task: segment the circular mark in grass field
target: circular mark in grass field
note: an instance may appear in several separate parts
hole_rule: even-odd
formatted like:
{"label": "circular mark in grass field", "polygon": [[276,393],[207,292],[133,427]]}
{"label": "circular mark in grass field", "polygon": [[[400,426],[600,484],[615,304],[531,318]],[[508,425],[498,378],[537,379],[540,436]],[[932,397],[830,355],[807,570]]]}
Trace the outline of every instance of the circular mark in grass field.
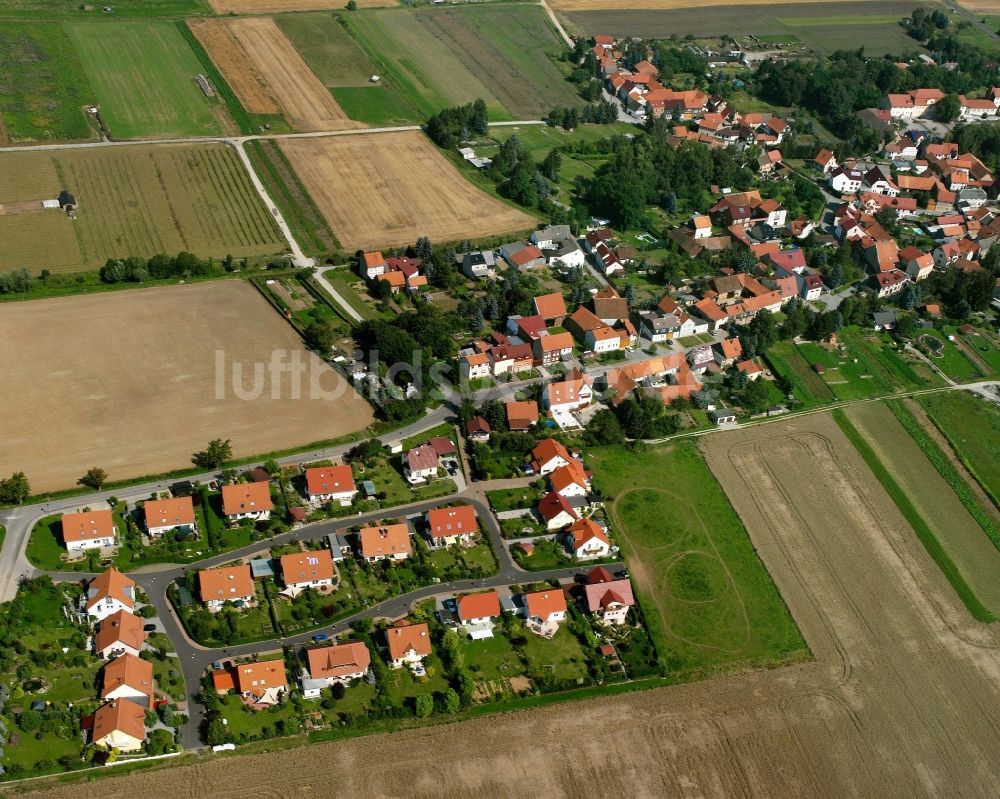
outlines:
{"label": "circular mark in grass field", "polygon": [[674,544],[688,531],[684,518],[678,516],[676,500],[662,490],[649,488],[641,488],[629,491],[619,496],[615,504],[616,513],[628,532],[628,536],[635,545],[653,549]]}
{"label": "circular mark in grass field", "polygon": [[717,558],[708,554],[697,552],[691,552],[680,556],[668,569],[666,575],[666,586],[669,593],[678,599],[690,602],[709,602],[720,598],[729,589],[730,581],[724,568]]}

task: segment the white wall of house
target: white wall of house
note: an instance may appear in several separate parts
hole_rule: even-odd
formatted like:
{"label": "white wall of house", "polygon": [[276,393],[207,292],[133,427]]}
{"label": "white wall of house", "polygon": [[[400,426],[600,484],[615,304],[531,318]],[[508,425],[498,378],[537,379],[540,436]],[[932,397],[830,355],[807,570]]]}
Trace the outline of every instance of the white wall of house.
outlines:
{"label": "white wall of house", "polygon": [[106,548],[115,546],[115,539],[113,535],[109,537],[96,538],[67,542],[67,552],[75,553],[85,551],[89,549]]}
{"label": "white wall of house", "polygon": [[133,608],[115,597],[104,597],[101,601],[87,610],[88,615],[96,621],[101,621],[119,611],[125,611],[131,613]]}

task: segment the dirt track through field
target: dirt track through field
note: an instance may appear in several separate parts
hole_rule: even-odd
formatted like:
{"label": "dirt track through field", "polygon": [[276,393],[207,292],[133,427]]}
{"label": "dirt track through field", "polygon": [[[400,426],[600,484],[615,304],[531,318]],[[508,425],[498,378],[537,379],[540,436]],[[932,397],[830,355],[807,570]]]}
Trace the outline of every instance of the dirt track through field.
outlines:
{"label": "dirt track through field", "polygon": [[[366,427],[373,418],[369,405],[313,354],[305,352],[296,333],[248,282],[222,280],[192,285],[107,293],[6,304],[0,317],[0,339],[5,345],[0,392],[0,475],[23,469],[36,492],[68,488],[91,466],[101,466],[116,480],[189,467],[191,454],[215,438],[231,438],[236,458],[288,448],[338,437]],[[269,364],[275,351],[306,365],[299,400],[292,395],[291,375],[278,375],[279,383],[271,382]],[[323,390],[345,389],[338,400],[310,399],[311,374]],[[217,364],[221,353],[227,364],[241,363],[243,398],[233,389],[234,368]],[[261,369],[261,396],[252,398],[256,367]]]}
{"label": "dirt track through field", "polygon": [[[104,799],[211,795],[215,799],[240,799],[249,787],[269,799],[312,799],[336,794],[354,797],[589,797],[593,796],[666,797],[994,797],[1000,794],[1000,730],[995,709],[1000,698],[1000,653],[995,632],[972,623],[897,511],[827,414],[715,436],[704,440],[709,464],[721,480],[816,656],[816,662],[630,695],[571,703],[453,725],[212,761],[103,780],[98,791]],[[81,786],[63,785],[28,795],[78,799]]]}
{"label": "dirt track through field", "polygon": [[245,50],[232,33],[229,21],[215,18],[194,18],[186,22],[247,111],[257,114],[276,114],[281,111],[267,83],[253,67]]}
{"label": "dirt track through field", "polygon": [[237,18],[226,21],[228,31],[245,55],[247,66],[266,86],[291,125],[298,131],[344,130],[360,126],[348,119],[329,91],[318,79],[275,23],[272,18]]}
{"label": "dirt track through field", "polygon": [[420,131],[373,135],[306,139],[283,139],[278,143],[343,245],[349,250],[410,244],[423,234],[440,243],[530,229],[535,222],[534,218],[493,198],[469,183]]}

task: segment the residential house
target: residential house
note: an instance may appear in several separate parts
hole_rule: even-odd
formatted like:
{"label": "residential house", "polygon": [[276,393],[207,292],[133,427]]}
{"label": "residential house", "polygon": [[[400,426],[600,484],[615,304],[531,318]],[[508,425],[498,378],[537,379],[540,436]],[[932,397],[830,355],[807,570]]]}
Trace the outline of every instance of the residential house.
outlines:
{"label": "residential house", "polygon": [[533,302],[535,314],[543,319],[546,326],[560,326],[567,315],[567,311],[564,298],[561,292],[556,292],[547,294],[534,297]]}
{"label": "residential house", "polygon": [[960,105],[959,116],[961,120],[966,121],[996,117],[998,112],[998,107],[992,100],[984,99],[969,98],[964,95],[959,95],[959,101]]}
{"label": "residential house", "polygon": [[134,702],[119,700],[114,700],[100,707],[93,715],[92,730],[92,743],[103,749],[128,753],[140,751],[145,741],[145,710]]}
{"label": "residential house", "polygon": [[556,246],[559,242],[569,238],[573,238],[570,225],[550,225],[533,232],[530,237],[530,241],[541,249],[551,249]]}
{"label": "residential house", "polygon": [[825,175],[829,175],[829,173],[836,169],[839,165],[835,156],[829,149],[821,149],[814,159],[814,163],[819,170]]}
{"label": "residential house", "polygon": [[437,508],[429,510],[424,517],[427,527],[427,533],[431,546],[436,548],[451,546],[460,543],[467,543],[473,540],[479,529],[476,511],[472,506],[466,505]]}
{"label": "residential house", "polygon": [[358,534],[359,550],[362,558],[372,563],[382,560],[389,560],[396,561],[408,558],[412,555],[412,545],[410,539],[410,529],[407,523],[395,524],[362,528]]}
{"label": "residential house", "polygon": [[95,621],[102,621],[112,615],[121,611],[132,613],[135,607],[135,582],[112,566],[91,580],[82,599],[82,603],[87,615]]}
{"label": "residential house", "polygon": [[310,501],[316,503],[338,502],[342,506],[349,506],[358,492],[355,483],[351,466],[347,465],[334,465],[322,467],[310,467],[305,470],[306,493]]}
{"label": "residential house", "polygon": [[62,538],[68,552],[77,553],[90,549],[100,549],[113,547],[115,543],[116,529],[112,510],[98,510],[63,514],[61,518]]}
{"label": "residential house", "polygon": [[545,257],[536,245],[519,242],[501,245],[500,250],[501,255],[512,267],[523,270],[546,264]]}
{"label": "residential house", "polygon": [[615,580],[606,568],[599,566],[588,573],[585,589],[585,606],[588,612],[598,617],[605,626],[622,625],[626,622],[628,609],[636,603],[629,579]]}
{"label": "residential house", "polygon": [[899,251],[899,265],[913,281],[923,280],[929,276],[934,268],[934,258],[930,253],[926,253],[911,245]]}
{"label": "residential house", "polygon": [[570,412],[589,405],[593,398],[592,381],[590,377],[586,375],[571,376],[562,381],[547,385],[544,401],[546,408],[552,413]]}
{"label": "residential house", "polygon": [[692,216],[689,224],[692,230],[692,238],[695,240],[710,238],[712,235],[712,222],[709,216],[700,214],[696,214]]}
{"label": "residential house", "polygon": [[221,488],[223,511],[229,522],[245,519],[262,520],[269,520],[273,505],[268,481],[256,483],[240,483],[225,485]]}
{"label": "residential house", "polygon": [[588,302],[587,306],[592,313],[605,324],[614,326],[629,320],[629,308],[627,300],[621,297],[613,286],[608,285],[596,292]]}
{"label": "residential house", "polygon": [[527,431],[539,421],[539,409],[535,400],[529,401],[508,401],[505,405],[506,417],[509,430],[513,432]]}
{"label": "residential house", "polygon": [[423,658],[431,654],[432,649],[428,624],[424,623],[408,624],[399,622],[385,630],[385,634],[389,656],[389,668],[399,669],[405,666],[416,667],[422,666]]}
{"label": "residential house", "polygon": [[142,618],[124,610],[119,610],[102,620],[95,636],[95,651],[98,657],[105,660],[121,655],[128,654],[138,658],[146,638]]}
{"label": "residential house", "polygon": [[716,361],[720,367],[730,367],[742,354],[742,346],[739,338],[735,336],[726,339],[713,345]]}
{"label": "residential house", "polygon": [[543,366],[549,366],[567,360],[572,356],[574,344],[572,335],[567,331],[557,332],[540,336],[531,343],[536,363]]}
{"label": "residential house", "polygon": [[306,650],[307,666],[300,679],[304,697],[310,699],[319,697],[323,688],[330,687],[337,683],[345,685],[356,679],[361,679],[368,670],[371,662],[371,653],[363,642],[353,641],[314,647]]}
{"label": "residential house", "polygon": [[537,511],[547,530],[552,531],[561,529],[575,522],[580,516],[567,497],[552,490],[540,500]]}
{"label": "residential house", "polygon": [[715,302],[712,299],[704,298],[695,303],[691,306],[694,312],[708,323],[709,332],[714,332],[729,322],[729,317],[725,311]]}
{"label": "residential house", "polygon": [[868,282],[868,287],[875,292],[879,298],[884,298],[898,293],[909,280],[908,275],[901,271],[894,269],[890,271],[880,272],[871,276]]}
{"label": "residential house", "polygon": [[961,249],[957,241],[945,241],[931,252],[936,266],[938,269],[945,269],[949,266],[954,264],[964,257]]}
{"label": "residential house", "polygon": [[494,278],[496,273],[495,268],[496,263],[493,251],[477,251],[464,254],[462,264],[462,271],[468,278],[477,280],[480,279]]}
{"label": "residential house", "polygon": [[829,180],[829,184],[833,192],[842,195],[856,194],[860,189],[864,180],[864,173],[857,169],[849,168],[842,166],[835,169],[830,173]]}
{"label": "residential house", "polygon": [[545,438],[540,441],[531,452],[532,458],[533,471],[540,476],[544,476],[554,471],[558,468],[577,462],[563,444],[554,438]]}
{"label": "residential house", "polygon": [[609,539],[605,531],[595,522],[589,518],[580,518],[566,531],[566,544],[570,552],[578,559],[593,559],[604,558],[608,556],[611,548]]}
{"label": "residential house", "polygon": [[367,280],[373,280],[386,273],[387,267],[385,259],[382,253],[378,251],[371,252],[363,252],[359,259],[359,272],[361,276]]}
{"label": "residential house", "polygon": [[440,464],[439,455],[432,445],[428,443],[411,449],[406,452],[403,459],[404,473],[408,481],[412,484],[422,483],[437,476]]}
{"label": "residential house", "polygon": [[154,692],[154,672],[152,663],[132,654],[125,653],[107,663],[103,670],[101,700],[127,700],[135,703],[146,709],[151,708]]}
{"label": "residential house", "polygon": [[305,589],[310,588],[322,591],[332,590],[334,571],[330,550],[323,550],[311,550],[283,555],[280,559],[280,564],[282,579],[288,594],[293,597]]}
{"label": "residential house", "polygon": [[687,356],[691,370],[697,374],[702,374],[711,367],[714,369],[716,365],[714,354],[711,345],[701,345],[692,348],[688,351]]}
{"label": "residential house", "polygon": [[586,497],[590,487],[590,480],[579,461],[573,459],[568,465],[561,466],[550,473],[549,478],[552,490],[565,497]]}
{"label": "residential house", "polygon": [[169,499],[155,500],[149,500],[144,503],[143,509],[147,531],[150,537],[155,538],[176,529],[180,534],[189,535],[196,532],[196,524],[193,503],[190,496]]}
{"label": "residential house", "polygon": [[226,602],[230,602],[239,607],[249,607],[256,603],[256,598],[251,569],[248,564],[241,564],[237,566],[206,569],[198,571],[199,595],[209,611],[216,612],[222,609]]}
{"label": "residential house", "polygon": [[817,273],[804,273],[795,275],[799,290],[799,296],[806,301],[811,301],[819,299],[822,293],[824,286],[821,275]]}
{"label": "residential house", "polygon": [[527,620],[529,629],[544,634],[553,634],[558,628],[558,624],[566,619],[567,611],[567,603],[563,590],[550,588],[542,591],[526,592],[522,598],[522,611]]}
{"label": "residential house", "polygon": [[461,624],[466,627],[470,638],[477,640],[493,637],[492,628],[494,619],[500,616],[500,602],[497,593],[491,590],[486,592],[463,595],[456,600],[457,616]]}
{"label": "residential house", "polygon": [[283,659],[270,660],[239,664],[235,666],[235,688],[240,695],[258,705],[272,705],[277,704],[282,694],[288,691],[287,677]]}
{"label": "residential house", "polygon": [[736,363],[735,368],[738,372],[744,375],[749,381],[757,380],[764,374],[765,370],[760,364],[753,360],[744,360]]}
{"label": "residential house", "polygon": [[592,255],[599,270],[604,274],[608,276],[624,272],[624,266],[616,254],[607,243],[611,238],[611,230],[595,230],[587,233],[584,241],[587,252]]}
{"label": "residential house", "polygon": [[888,310],[882,311],[876,311],[873,315],[873,326],[876,331],[889,330],[894,329],[897,321],[897,316],[895,307]]}
{"label": "residential house", "polygon": [[483,443],[489,441],[492,431],[492,429],[488,422],[481,416],[475,416],[466,423],[466,433],[469,440],[476,443]]}
{"label": "residential house", "polygon": [[493,366],[489,354],[484,352],[472,352],[460,355],[459,362],[459,371],[462,379],[468,381],[480,380],[489,377],[493,372]]}

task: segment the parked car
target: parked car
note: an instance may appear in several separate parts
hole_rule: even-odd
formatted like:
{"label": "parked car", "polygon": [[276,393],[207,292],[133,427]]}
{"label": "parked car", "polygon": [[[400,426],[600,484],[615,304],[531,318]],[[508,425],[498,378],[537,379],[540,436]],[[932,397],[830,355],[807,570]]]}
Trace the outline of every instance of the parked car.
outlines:
{"label": "parked car", "polygon": [[330,637],[327,633],[320,633],[312,636],[313,641],[317,642],[321,642],[328,641]]}
{"label": "parked car", "polygon": [[158,629],[156,624],[145,624],[142,629],[146,632],[154,632]]}

